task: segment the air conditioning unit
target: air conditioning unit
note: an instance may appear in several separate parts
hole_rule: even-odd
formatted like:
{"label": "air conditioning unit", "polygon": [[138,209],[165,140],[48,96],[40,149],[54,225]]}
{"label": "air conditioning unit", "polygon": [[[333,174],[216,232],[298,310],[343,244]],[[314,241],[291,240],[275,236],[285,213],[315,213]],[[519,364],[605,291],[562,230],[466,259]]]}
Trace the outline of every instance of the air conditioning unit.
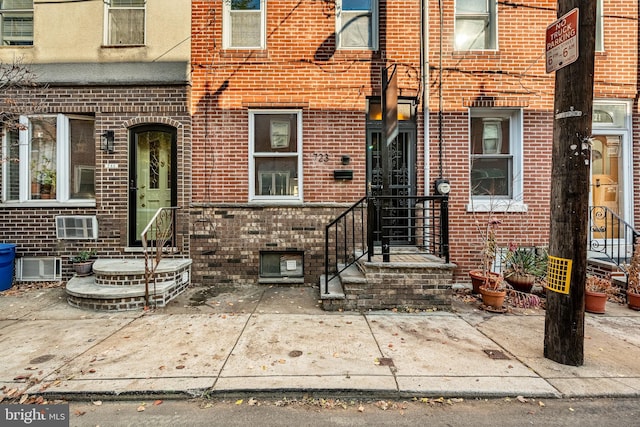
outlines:
{"label": "air conditioning unit", "polygon": [[21,257],[16,259],[16,281],[57,281],[61,280],[62,262],[61,258],[47,257],[40,258],[30,257]]}
{"label": "air conditioning unit", "polygon": [[98,235],[98,224],[96,216],[56,216],[56,233],[58,239],[97,239]]}

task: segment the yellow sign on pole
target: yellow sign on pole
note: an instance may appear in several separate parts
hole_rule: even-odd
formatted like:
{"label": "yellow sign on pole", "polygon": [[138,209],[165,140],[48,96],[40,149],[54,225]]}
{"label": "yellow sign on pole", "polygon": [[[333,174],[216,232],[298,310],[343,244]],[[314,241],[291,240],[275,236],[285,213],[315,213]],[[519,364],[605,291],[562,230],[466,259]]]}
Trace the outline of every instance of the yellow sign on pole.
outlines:
{"label": "yellow sign on pole", "polygon": [[548,257],[547,274],[547,288],[555,292],[565,294],[569,294],[572,264],[572,260],[550,256]]}

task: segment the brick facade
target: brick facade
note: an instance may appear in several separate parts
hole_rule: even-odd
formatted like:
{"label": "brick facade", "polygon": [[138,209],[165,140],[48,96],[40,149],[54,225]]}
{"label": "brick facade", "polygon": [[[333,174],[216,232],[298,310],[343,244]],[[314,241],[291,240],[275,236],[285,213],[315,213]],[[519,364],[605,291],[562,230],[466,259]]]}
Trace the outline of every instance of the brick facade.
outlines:
{"label": "brick facade", "polygon": [[[521,5],[498,2],[498,49],[494,51],[458,52],[453,50],[454,1],[425,2],[427,52],[424,68],[421,63],[421,11],[419,2],[380,1],[380,48],[376,51],[352,51],[335,49],[335,3],[269,1],[267,7],[267,49],[255,51],[222,49],[222,1],[193,1],[192,32],[193,95],[191,101],[193,116],[193,195],[192,228],[204,224],[216,233],[194,233],[194,279],[202,271],[201,281],[238,280],[257,281],[259,252],[275,242],[277,247],[305,250],[305,282],[315,283],[322,272],[322,224],[366,193],[366,99],[380,95],[380,70],[394,63],[399,67],[399,94],[417,101],[417,156],[415,160],[417,194],[431,194],[434,180],[442,174],[451,181],[450,218],[451,261],[457,265],[454,281],[468,281],[467,271],[479,265],[478,231],[489,215],[470,212],[470,192],[469,107],[513,108],[522,111],[522,200],[525,210],[500,214],[499,246],[514,242],[528,246],[547,246],[549,239],[549,191],[553,121],[554,74],[545,73],[545,28],[556,19],[556,1],[536,1]],[[249,202],[249,113],[250,109],[300,108],[303,113],[303,150],[304,202],[298,206],[269,205],[261,208]],[[626,1],[613,4],[604,1],[604,51],[596,53],[595,99],[633,101],[633,132],[627,143],[632,145],[640,136],[637,99],[638,77],[638,2]],[[332,170],[344,168],[339,162],[342,155],[350,156],[354,180],[335,181]],[[634,150],[633,194],[640,194],[640,155]],[[425,134],[423,110],[428,111],[428,128]],[[339,207],[328,209],[321,207],[327,203],[337,203]],[[328,162],[317,162],[318,155],[324,155]],[[640,214],[637,203],[633,215]]]}
{"label": "brick facade", "polygon": [[[184,85],[170,86],[59,87],[48,87],[41,92],[23,91],[12,98],[18,100],[41,99],[41,106],[37,112],[44,114],[74,114],[91,115],[95,117],[96,166],[95,171],[95,206],[90,207],[52,202],[38,204],[33,202],[24,206],[8,203],[1,207],[4,226],[3,241],[17,243],[17,256],[34,257],[62,257],[63,278],[68,278],[73,274],[69,258],[81,250],[95,248],[99,257],[135,257],[141,254],[128,250],[129,158],[129,128],[144,124],[164,124],[177,129],[178,205],[184,208],[179,214],[180,251],[188,254],[188,207],[190,196],[190,117],[187,110],[188,88]],[[98,222],[98,240],[58,240],[56,236],[55,215],[96,215]],[[111,154],[100,151],[100,136],[106,129],[115,131],[115,152]],[[117,167],[106,168],[107,163]]]}
{"label": "brick facade", "polygon": [[[194,281],[209,284],[233,281],[258,282],[260,251],[295,250],[304,252],[305,284],[315,284],[324,270],[324,229],[328,223],[366,193],[366,114],[368,97],[379,97],[381,68],[394,64],[398,66],[400,96],[418,99],[421,95],[420,72],[420,8],[418,2],[381,2],[380,21],[380,50],[335,50],[335,4],[331,2],[290,2],[282,0],[268,0],[266,18],[267,50],[222,50],[222,0],[214,1],[193,1],[192,26],[192,50],[193,168],[194,172],[192,228],[205,227],[208,231],[193,230],[191,255],[194,262]],[[303,146],[302,150],[303,202],[292,205],[249,203],[249,111],[259,109],[302,109]],[[343,169],[353,170],[353,180],[335,180],[333,171]],[[350,162],[347,167],[341,163],[342,156],[349,156]]]}
{"label": "brick facade", "polygon": [[[549,239],[549,202],[555,73],[545,73],[545,30],[556,18],[557,1],[532,1],[525,5],[498,2],[498,50],[482,52],[456,52],[453,48],[454,18],[454,1],[443,1],[442,6],[443,27],[441,32],[438,2],[429,2],[429,130],[431,145],[429,168],[433,175],[425,181],[432,181],[441,167],[451,182],[450,211],[451,261],[457,264],[456,281],[465,281],[467,272],[480,264],[478,225],[483,226],[489,214],[469,213],[469,124],[468,107],[488,107],[523,108],[523,201],[527,207],[526,212],[498,213],[501,222],[497,243],[502,247],[512,242],[528,246],[547,246]],[[603,1],[604,52],[596,52],[594,100],[612,100],[633,101],[633,134],[628,143],[636,145],[640,134],[637,96],[638,84],[638,3],[633,1],[611,2]],[[638,149],[633,148],[633,195],[638,198],[640,186]],[[442,165],[437,154],[440,106],[442,109]],[[633,217],[639,218],[640,211],[636,202]],[[442,82],[442,100],[438,97]],[[442,42],[442,54],[439,47]]]}

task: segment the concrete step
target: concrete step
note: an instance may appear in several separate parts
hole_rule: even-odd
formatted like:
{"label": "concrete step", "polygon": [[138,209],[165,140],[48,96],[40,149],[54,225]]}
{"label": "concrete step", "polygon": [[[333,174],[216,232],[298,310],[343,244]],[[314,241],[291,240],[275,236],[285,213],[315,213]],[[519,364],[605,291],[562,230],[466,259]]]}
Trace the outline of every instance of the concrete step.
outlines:
{"label": "concrete step", "polygon": [[66,284],[67,302],[74,307],[105,311],[116,311],[142,309],[146,306],[164,307],[174,298],[185,290],[190,283],[192,261],[188,259],[162,259],[155,272],[154,279],[150,281],[148,288],[145,282],[145,263],[143,259],[99,259],[94,263],[93,274],[89,276],[75,276]]}

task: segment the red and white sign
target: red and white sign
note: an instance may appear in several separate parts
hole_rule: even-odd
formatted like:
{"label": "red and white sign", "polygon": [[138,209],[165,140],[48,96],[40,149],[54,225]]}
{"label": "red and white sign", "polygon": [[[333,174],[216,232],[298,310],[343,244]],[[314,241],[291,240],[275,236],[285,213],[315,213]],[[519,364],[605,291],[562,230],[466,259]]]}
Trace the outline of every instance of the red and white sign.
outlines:
{"label": "red and white sign", "polygon": [[569,12],[558,19],[546,29],[546,72],[549,73],[555,71],[576,61],[579,55],[578,46],[578,25],[579,19],[578,8],[574,8]]}

